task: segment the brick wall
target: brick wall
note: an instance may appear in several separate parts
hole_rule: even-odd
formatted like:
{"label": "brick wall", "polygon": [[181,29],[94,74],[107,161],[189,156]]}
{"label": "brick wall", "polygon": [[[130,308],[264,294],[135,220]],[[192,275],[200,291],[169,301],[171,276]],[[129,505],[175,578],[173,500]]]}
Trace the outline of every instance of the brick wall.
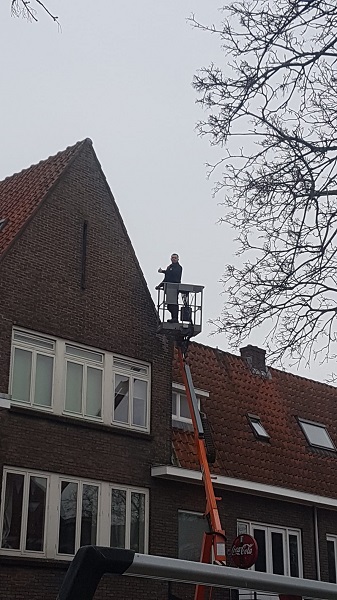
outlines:
{"label": "brick wall", "polygon": [[[151,435],[123,431],[115,427],[82,424],[73,420],[18,408],[0,409],[0,468],[6,465],[146,487],[151,487],[150,467],[152,463],[169,463],[171,451],[170,429],[171,419],[171,348],[166,339],[156,334],[157,315],[142,273],[116,206],[90,145],[86,145],[0,264],[0,391],[8,393],[12,325],[16,325],[152,363]],[[39,561],[19,562],[0,557],[0,600],[20,600],[28,595],[37,600],[54,600],[64,572],[51,566],[38,568]],[[83,221],[88,221],[86,288],[81,288],[81,263]],[[132,579],[119,585],[130,591],[125,597],[147,598],[148,583],[136,584]],[[111,597],[111,583],[102,583],[99,598]],[[156,552],[156,538],[150,540],[151,552]],[[156,512],[151,509],[151,521],[156,519]],[[115,597],[122,598],[124,593]]]}

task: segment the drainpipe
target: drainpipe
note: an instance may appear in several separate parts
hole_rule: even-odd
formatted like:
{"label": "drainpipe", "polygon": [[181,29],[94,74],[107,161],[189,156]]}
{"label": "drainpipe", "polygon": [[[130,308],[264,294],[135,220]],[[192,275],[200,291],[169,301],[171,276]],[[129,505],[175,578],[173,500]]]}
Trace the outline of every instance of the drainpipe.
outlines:
{"label": "drainpipe", "polygon": [[316,568],[316,572],[317,580],[321,582],[320,554],[319,547],[319,535],[318,520],[318,516],[317,507],[315,506],[313,507],[314,515],[314,530],[315,548]]}

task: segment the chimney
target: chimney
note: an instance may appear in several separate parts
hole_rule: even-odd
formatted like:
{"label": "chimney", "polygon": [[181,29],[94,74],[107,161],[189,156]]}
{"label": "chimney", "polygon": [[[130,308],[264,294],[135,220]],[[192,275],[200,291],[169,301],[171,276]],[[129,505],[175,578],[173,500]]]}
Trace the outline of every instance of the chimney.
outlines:
{"label": "chimney", "polygon": [[265,357],[266,351],[256,346],[251,345],[247,345],[247,346],[240,349],[241,357],[245,361],[252,371],[252,372],[264,375],[266,375],[268,371],[265,361]]}

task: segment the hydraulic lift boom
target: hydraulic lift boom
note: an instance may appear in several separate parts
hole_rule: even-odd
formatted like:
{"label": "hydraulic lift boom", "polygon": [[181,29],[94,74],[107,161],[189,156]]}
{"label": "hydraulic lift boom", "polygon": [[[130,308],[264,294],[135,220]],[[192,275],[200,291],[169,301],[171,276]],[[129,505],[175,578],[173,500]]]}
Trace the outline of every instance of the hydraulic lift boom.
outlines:
{"label": "hydraulic lift boom", "polygon": [[[186,353],[188,346],[188,339],[184,338],[181,342],[177,342],[178,355],[180,370],[185,388],[193,425],[195,446],[197,451],[200,466],[206,495],[206,506],[205,515],[208,521],[210,533],[204,533],[200,562],[211,564],[213,561],[217,564],[225,566],[226,562],[225,532],[222,527],[217,504],[217,500],[221,500],[215,494],[208,461],[205,440],[204,430],[199,411],[193,383],[190,368],[186,361]],[[195,600],[205,600],[210,597],[211,589],[197,584],[195,594]]]}

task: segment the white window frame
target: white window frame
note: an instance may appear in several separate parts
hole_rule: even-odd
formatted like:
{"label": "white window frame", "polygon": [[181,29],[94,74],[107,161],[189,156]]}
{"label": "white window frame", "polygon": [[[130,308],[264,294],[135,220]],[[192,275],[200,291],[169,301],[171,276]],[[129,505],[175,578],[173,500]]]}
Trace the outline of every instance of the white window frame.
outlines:
{"label": "white window frame", "polygon": [[[38,558],[56,559],[63,561],[71,561],[74,555],[58,553],[59,537],[61,485],[62,481],[78,484],[78,491],[83,489],[84,485],[98,486],[97,536],[97,545],[109,547],[110,541],[111,509],[111,489],[117,489],[126,491],[130,498],[132,492],[143,494],[145,501],[145,517],[144,550],[141,548],[142,553],[148,553],[149,535],[149,489],[122,485],[109,482],[73,477],[56,473],[19,469],[6,466],[3,471],[0,513],[0,545],[1,547],[4,518],[6,485],[5,487],[5,479],[8,473],[16,474],[24,476],[24,489],[20,544],[20,549],[0,548],[0,555],[13,556],[24,556]],[[25,550],[25,538],[28,516],[29,478],[33,476],[47,479],[44,533],[44,546],[42,551]],[[81,506],[82,494],[78,492],[77,503],[76,522],[75,553],[79,547],[80,533],[81,512],[77,508]],[[130,533],[131,515],[130,502],[127,506],[126,527]],[[128,548],[128,542],[125,547]]]}
{"label": "white window frame", "polygon": [[[259,416],[248,413],[247,416],[250,426],[254,434],[257,439],[262,440],[268,441],[270,438],[270,436],[262,423],[262,422]],[[255,427],[256,424],[259,427]]]}
{"label": "white window frame", "polygon": [[336,581],[332,582],[333,583],[337,583],[337,535],[327,534],[326,537],[327,542],[332,542],[334,546],[334,561],[335,565]]}
{"label": "white window frame", "polygon": [[[17,402],[22,406],[30,407],[39,410],[53,412],[54,396],[55,368],[56,342],[54,338],[47,336],[37,334],[26,330],[14,328],[12,334],[11,362],[10,379],[10,393],[12,396],[14,371],[14,361],[15,349],[24,350],[32,353],[32,357],[30,387],[30,395],[29,402],[13,399],[13,402]],[[53,358],[53,368],[52,385],[51,404],[50,406],[34,404],[36,377],[36,365],[37,355],[47,356]],[[31,344],[20,341],[15,339],[15,333],[21,333],[31,338]],[[49,350],[38,346],[38,340],[49,342],[53,345],[53,350]],[[36,338],[36,344],[32,341]]]}
{"label": "white window frame", "polygon": [[[93,347],[58,338],[22,328],[14,327],[12,333],[12,343],[9,388],[9,392],[11,399],[11,404],[36,410],[88,421],[150,433],[151,406],[151,367],[150,363],[100,350]],[[12,398],[14,367],[14,351],[16,347],[33,353],[33,361],[35,366],[34,352],[53,357],[52,406],[37,405],[33,403],[35,379],[35,371],[32,363],[30,395],[30,403]],[[130,377],[132,382],[136,379],[144,380],[147,384],[146,409],[146,424],[142,426],[132,424],[132,411],[129,410],[129,423],[121,423],[113,420],[114,398],[114,382],[116,373]],[[65,405],[66,395],[66,368],[69,361],[83,366],[82,414],[67,410]],[[101,416],[85,415],[86,399],[86,375],[88,367],[96,368],[102,370],[102,407]],[[47,341],[54,345],[53,352],[43,349],[39,349],[33,344],[25,343],[14,339],[16,333]],[[81,351],[85,353],[94,353],[102,357],[102,361],[96,360],[92,357],[79,356]],[[79,351],[79,355],[66,351],[69,347]],[[134,399],[130,394],[129,403]]]}
{"label": "white window frame", "polygon": [[[125,549],[130,549],[131,535],[131,499],[132,493],[140,493],[144,495],[145,499],[145,504],[144,508],[145,512],[145,528],[144,539],[145,553],[149,552],[148,551],[149,521],[149,495],[148,490],[141,489],[141,488],[111,484],[109,487],[109,510],[108,514],[109,518],[109,523],[111,523],[111,519],[112,515],[111,510],[111,498],[112,490],[117,490],[126,492],[126,511],[127,519],[126,517],[125,538]],[[110,526],[109,528],[109,541],[107,545],[109,546],[110,542]]]}
{"label": "white window frame", "polygon": [[[172,397],[174,393],[176,396],[176,411],[177,412],[173,413],[173,407],[172,410],[172,421],[178,421],[184,423],[192,424],[192,419],[185,417],[180,414],[180,408],[181,396],[184,396],[186,399],[186,393],[185,386],[177,383],[172,383]],[[209,392],[199,389],[195,388],[195,393],[197,398],[198,408],[200,411],[201,399],[202,397],[207,398],[209,397]]]}
{"label": "white window frame", "polygon": [[[58,483],[58,499],[61,499],[61,487],[63,482],[76,484],[77,486],[76,524],[75,537],[75,550],[74,554],[76,553],[80,546],[82,510],[82,497],[84,485],[90,485],[98,488],[98,500],[97,519],[96,540],[94,545],[98,545],[98,539],[100,520],[100,507],[101,503],[100,499],[101,491],[101,487],[99,483],[95,481],[65,477],[60,476]],[[56,547],[56,558],[67,558],[74,555],[62,553],[58,551],[59,545],[59,530],[60,518],[61,504],[57,501],[58,521]]]}
{"label": "white window frame", "polygon": [[[111,418],[112,424],[119,427],[142,431],[149,431],[150,427],[150,397],[151,373],[151,369],[149,364],[131,359],[118,355],[113,355],[113,382],[112,386],[113,392]],[[128,423],[118,421],[114,419],[115,386],[115,379],[116,375],[119,375],[128,377],[130,381],[129,392],[129,398]],[[132,423],[133,416],[134,380],[136,379],[147,382],[146,413],[146,418],[144,426],[138,425]],[[136,372],[138,368],[141,372]]]}
{"label": "white window frame", "polygon": [[[4,520],[6,484],[5,483],[8,473],[12,474],[19,475],[24,477],[23,495],[22,506],[21,522],[20,545],[19,549],[0,548],[0,554],[8,554],[16,556],[31,556],[46,557],[46,552],[45,552],[47,536],[47,512],[50,496],[50,478],[48,473],[42,473],[31,470],[27,471],[21,469],[3,468],[1,504],[0,511],[0,547],[2,544],[2,536]],[[43,550],[41,551],[26,550],[25,545],[27,529],[28,517],[29,487],[30,477],[39,477],[47,479],[46,494],[46,499],[45,512]]]}
{"label": "white window frame", "polygon": [[[75,344],[68,344],[66,341],[65,346],[65,356],[64,389],[64,406],[63,413],[76,417],[81,417],[89,420],[98,421],[103,421],[103,403],[104,381],[104,353]],[[66,408],[66,396],[67,374],[68,363],[78,364],[83,367],[82,384],[82,391],[81,414]],[[101,416],[87,415],[86,412],[87,388],[87,374],[88,368],[93,368],[100,371],[102,375],[101,412]],[[76,349],[80,351],[97,354],[102,357],[101,362],[74,354],[67,350],[67,347]]]}
{"label": "white window frame", "polygon": [[[256,522],[252,522],[241,519],[237,521],[237,531],[238,535],[245,533],[254,536],[253,529],[259,529],[265,531],[266,547],[266,572],[272,575],[272,533],[281,533],[283,541],[284,575],[290,576],[290,563],[289,540],[289,536],[293,535],[297,537],[298,556],[299,578],[303,578],[303,565],[302,542],[301,530],[299,529]],[[255,570],[254,565],[251,570]]]}

